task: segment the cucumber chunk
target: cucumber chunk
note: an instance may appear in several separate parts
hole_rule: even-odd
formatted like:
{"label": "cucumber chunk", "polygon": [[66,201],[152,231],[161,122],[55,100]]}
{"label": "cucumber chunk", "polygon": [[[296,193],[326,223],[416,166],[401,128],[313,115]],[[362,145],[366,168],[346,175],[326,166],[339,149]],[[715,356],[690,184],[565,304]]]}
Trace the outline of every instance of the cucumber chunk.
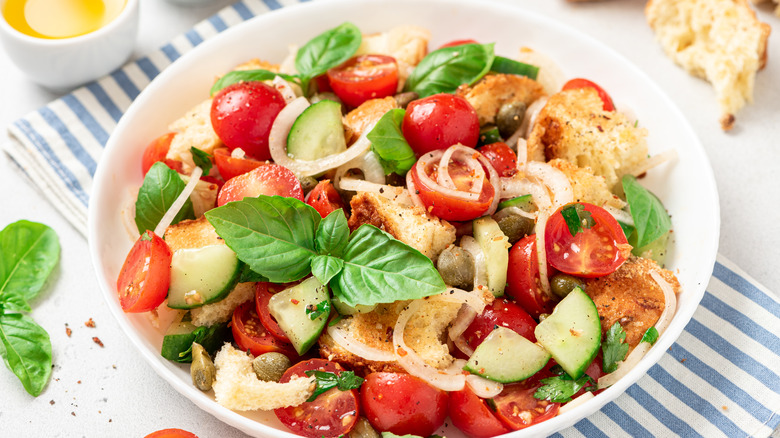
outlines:
{"label": "cucumber chunk", "polygon": [[226,323],[216,324],[210,327],[199,327],[192,324],[189,312],[183,312],[169,327],[163,339],[161,350],[161,356],[172,361],[183,363],[188,363],[192,361],[191,349],[193,342],[198,342],[210,354],[216,352],[230,336],[231,330]]}
{"label": "cucumber chunk", "polygon": [[308,107],[295,121],[288,135],[287,142],[287,154],[294,159],[311,161],[342,152],[346,150],[346,143],[342,121],[341,104],[330,100],[323,100]]}
{"label": "cucumber chunk", "polygon": [[508,238],[501,230],[497,222],[489,216],[486,216],[473,220],[473,235],[485,255],[487,272],[487,286],[495,297],[503,296],[507,280],[508,258],[508,251],[511,246],[508,242]]}
{"label": "cucumber chunk", "polygon": [[274,294],[271,298],[268,305],[269,312],[276,320],[279,326],[283,330],[298,353],[302,355],[315,343],[326,324],[328,319],[328,312],[324,313],[312,320],[306,312],[307,308],[314,309],[322,303],[327,301],[329,309],[330,298],[327,286],[319,282],[316,277],[310,277],[302,282],[281,292]]}
{"label": "cucumber chunk", "polygon": [[534,206],[531,194],[524,195],[502,201],[497,206],[498,210],[500,210],[509,207],[516,207],[521,209],[529,213],[535,211],[535,204]]}
{"label": "cucumber chunk", "polygon": [[541,346],[532,342],[510,329],[499,326],[490,333],[476,349],[464,367],[464,370],[501,383],[509,383],[523,380],[533,375],[544,367],[550,359],[550,354]]}
{"label": "cucumber chunk", "polygon": [[181,249],[174,252],[171,261],[171,276],[168,297],[168,307],[179,309],[190,309],[221,300],[226,297],[238,281],[241,270],[241,264],[233,251],[225,245],[219,244],[190,249]]}
{"label": "cucumber chunk", "polygon": [[557,304],[552,314],[539,323],[535,330],[537,341],[546,349],[569,376],[576,380],[583,375],[586,369],[598,352],[601,344],[601,325],[597,309],[593,301],[581,288],[577,287]]}

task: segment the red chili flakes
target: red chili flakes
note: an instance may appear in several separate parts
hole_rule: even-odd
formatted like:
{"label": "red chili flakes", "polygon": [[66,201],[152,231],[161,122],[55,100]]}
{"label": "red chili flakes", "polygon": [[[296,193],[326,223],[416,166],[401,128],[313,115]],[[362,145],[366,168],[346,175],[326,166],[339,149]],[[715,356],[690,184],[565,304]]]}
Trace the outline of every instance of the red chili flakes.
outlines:
{"label": "red chili flakes", "polygon": [[92,337],[93,342],[94,342],[100,346],[100,347],[104,347],[104,345],[101,340],[97,337]]}
{"label": "red chili flakes", "polygon": [[85,326],[90,328],[94,328],[96,327],[95,323],[92,318],[89,318],[89,320],[85,322]]}
{"label": "red chili flakes", "polygon": [[299,300],[293,298],[289,300],[291,301],[290,302],[295,305],[299,304]]}
{"label": "red chili flakes", "polygon": [[65,331],[67,336],[70,337],[71,337],[72,333],[72,330],[68,327],[66,327]]}

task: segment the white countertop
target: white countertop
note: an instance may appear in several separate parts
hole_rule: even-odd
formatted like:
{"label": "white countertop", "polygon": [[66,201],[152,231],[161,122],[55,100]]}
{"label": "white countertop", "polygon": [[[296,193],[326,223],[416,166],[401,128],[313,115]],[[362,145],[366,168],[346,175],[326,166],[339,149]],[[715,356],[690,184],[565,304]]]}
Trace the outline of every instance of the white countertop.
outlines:
{"label": "white countertop", "polygon": [[[209,416],[172,389],[139,357],[104,303],[91,266],[86,239],[64,220],[5,154],[0,154],[0,186],[5,188],[0,216],[0,228],[21,218],[45,223],[57,231],[62,247],[60,263],[40,297],[34,301],[32,317],[50,333],[54,352],[52,381],[38,398],[29,397],[13,374],[0,366],[0,414],[1,436],[90,437],[141,436],[170,426],[189,430],[201,437],[243,437],[242,433]],[[730,133],[721,132],[718,121],[719,112],[712,89],[706,82],[692,78],[663,55],[643,17],[643,0],[624,0],[587,4],[568,3],[563,0],[516,0],[509,2],[551,16],[606,43],[648,73],[682,110],[701,140],[709,156],[717,180],[721,209],[720,252],[776,294],[780,289],[780,270],[777,260],[780,255],[780,69],[780,20],[767,7],[759,8],[759,18],[776,28],[769,42],[769,64],[757,77],[755,102],[738,113],[736,127]],[[135,54],[140,55],[152,51],[234,0],[213,0],[202,6],[184,6],[160,0],[141,0],[141,30]],[[0,127],[5,127],[14,120],[60,96],[31,83],[12,64],[5,54],[0,52]],[[93,329],[83,324],[92,317],[97,327]],[[92,341],[98,336],[104,348]],[[73,330],[70,338],[66,334],[66,326]]]}

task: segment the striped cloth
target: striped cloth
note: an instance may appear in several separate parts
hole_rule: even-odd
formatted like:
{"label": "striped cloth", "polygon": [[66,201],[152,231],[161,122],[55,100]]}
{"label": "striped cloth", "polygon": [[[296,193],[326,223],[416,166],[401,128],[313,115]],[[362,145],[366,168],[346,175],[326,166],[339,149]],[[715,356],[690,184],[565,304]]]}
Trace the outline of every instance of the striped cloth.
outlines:
{"label": "striped cloth", "polygon": [[[678,341],[649,373],[617,399],[595,414],[560,432],[555,436],[703,436],[708,437],[769,436],[780,421],[780,304],[772,293],[763,288],[720,255],[700,307]],[[135,97],[158,73],[183,54],[204,40],[235,24],[283,6],[275,0],[243,0],[223,10],[156,51],[95,82],[91,83],[13,123],[9,128],[12,139],[5,147],[6,151],[70,222],[86,236],[87,208],[93,175],[102,149],[121,116]],[[284,5],[299,2],[295,0],[285,0]]]}

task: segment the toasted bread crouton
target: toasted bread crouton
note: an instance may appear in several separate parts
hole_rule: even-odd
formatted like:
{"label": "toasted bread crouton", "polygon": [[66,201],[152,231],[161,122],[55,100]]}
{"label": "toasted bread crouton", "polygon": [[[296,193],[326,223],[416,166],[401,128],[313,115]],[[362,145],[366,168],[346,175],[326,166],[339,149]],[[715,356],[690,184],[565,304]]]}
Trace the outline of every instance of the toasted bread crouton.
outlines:
{"label": "toasted bread crouton", "polygon": [[395,58],[398,65],[399,75],[398,91],[402,90],[406,80],[413,69],[428,53],[428,42],[430,38],[430,30],[417,26],[408,25],[396,27],[385,32],[368,35],[363,35],[362,44],[355,55],[370,54],[378,54],[391,56]]}
{"label": "toasted bread crouton", "polygon": [[619,322],[622,327],[626,332],[626,341],[632,349],[639,343],[646,330],[655,325],[665,307],[664,294],[660,287],[649,273],[657,270],[667,282],[672,286],[677,294],[680,290],[680,284],[672,272],[661,268],[652,260],[632,256],[616,271],[604,277],[585,279],[586,284],[585,291],[595,302],[601,319],[602,331],[606,332],[615,322]]}
{"label": "toasted bread crouton", "polygon": [[313,393],[315,385],[313,377],[294,377],[287,383],[260,381],[253,370],[252,357],[226,343],[215,356],[216,377],[213,387],[216,401],[221,405],[233,410],[241,411],[260,410],[270,410],[284,407],[301,405]]}
{"label": "toasted bread crouton", "polygon": [[343,122],[345,126],[345,136],[348,145],[355,141],[370,126],[375,123],[387,112],[398,107],[396,100],[391,96],[379,99],[370,99],[348,113],[343,118]]}
{"label": "toasted bread crouton", "polygon": [[235,309],[240,305],[249,300],[254,298],[255,292],[255,283],[249,282],[236,284],[232,291],[222,300],[196,308],[191,310],[192,324],[198,326],[205,326],[209,327],[215,324],[226,322],[230,320]]}
{"label": "toasted bread crouton", "polygon": [[404,207],[375,193],[359,192],[350,202],[352,213],[348,222],[351,230],[356,230],[361,224],[371,224],[390,234],[397,239],[418,250],[435,262],[441,252],[456,239],[455,228],[449,223],[429,214],[422,207]]}
{"label": "toasted bread crouton", "polygon": [[547,55],[543,53],[535,51],[527,47],[521,47],[516,58],[517,61],[536,66],[539,68],[536,81],[542,85],[545,91],[545,94],[550,95],[560,90],[564,83],[565,77],[562,71],[557,63]]}
{"label": "toasted bread crouton", "polygon": [[580,167],[590,167],[595,175],[604,177],[608,188],[612,191],[624,174],[630,173],[645,162],[648,152],[646,140],[647,130],[636,126],[626,116],[618,112],[603,110],[603,104],[596,91],[591,88],[581,88],[561,91],[551,96],[540,112],[528,138],[528,158],[540,161],[558,158],[566,160]]}
{"label": "toasted bread crouton", "polygon": [[255,58],[248,61],[238,65],[232,69],[235,71],[255,70],[259,69],[266,70],[273,72],[279,72],[279,65]]}
{"label": "toasted bread crouton", "polygon": [[771,3],[774,1],[777,5],[775,8],[775,14],[780,17],[780,0],[752,0],[753,4]]}
{"label": "toasted bread crouton", "polygon": [[534,80],[523,76],[508,74],[489,74],[472,86],[462,85],[455,92],[466,99],[474,108],[479,118],[480,125],[495,124],[497,114],[502,106],[509,103],[521,102],[527,105],[546,94],[542,85]]}
{"label": "toasted bread crouton", "polygon": [[195,166],[190,150],[191,147],[195,147],[207,153],[212,154],[214,149],[224,145],[213,129],[211,122],[211,105],[212,99],[207,99],[194,107],[182,117],[169,125],[169,130],[176,133],[171,142],[166,158],[181,161],[185,172],[189,173]]}
{"label": "toasted bread crouton", "polygon": [[218,236],[214,228],[208,221],[205,216],[192,220],[185,220],[169,226],[163,236],[171,251],[174,252],[180,249],[188,249],[199,248],[210,245],[221,244],[225,244],[224,240]]}
{"label": "toasted bread crouton", "polygon": [[667,55],[691,74],[705,79],[713,85],[722,114],[721,125],[723,130],[729,130],[733,126],[735,113],[752,100],[756,72],[765,66],[767,58],[767,43],[771,29],[769,25],[759,21],[747,0],[651,0],[646,4],[645,12],[648,22]]}
{"label": "toasted bread crouton", "polygon": [[573,194],[575,202],[585,202],[597,205],[602,207],[606,205],[614,208],[621,209],[625,206],[625,202],[611,192],[607,186],[604,177],[594,175],[592,171],[589,167],[581,168],[565,160],[559,159],[553,159],[548,164],[564,173],[567,177],[572,185]]}

